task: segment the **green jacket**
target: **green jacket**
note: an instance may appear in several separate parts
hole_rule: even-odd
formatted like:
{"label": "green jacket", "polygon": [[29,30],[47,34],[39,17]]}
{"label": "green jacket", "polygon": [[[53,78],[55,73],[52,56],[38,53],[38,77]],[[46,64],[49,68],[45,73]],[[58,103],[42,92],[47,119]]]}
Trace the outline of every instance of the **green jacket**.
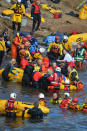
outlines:
{"label": "green jacket", "polygon": [[81,48],[79,52],[78,48],[75,49],[74,57],[77,62],[83,61],[84,59],[84,53],[85,49],[83,48]]}

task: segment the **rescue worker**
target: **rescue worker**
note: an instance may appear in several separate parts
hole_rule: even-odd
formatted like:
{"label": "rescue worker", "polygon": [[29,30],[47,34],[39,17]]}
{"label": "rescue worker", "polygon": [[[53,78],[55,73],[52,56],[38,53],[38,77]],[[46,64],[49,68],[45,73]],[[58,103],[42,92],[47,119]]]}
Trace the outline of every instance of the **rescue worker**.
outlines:
{"label": "rescue worker", "polygon": [[86,99],[85,97],[84,102],[80,107],[80,110],[84,111],[82,112],[87,112],[87,97]]}
{"label": "rescue worker", "polygon": [[59,85],[64,78],[63,78],[62,74],[57,73],[61,70],[60,67],[57,67],[56,70],[56,72],[52,73],[48,78],[47,77],[48,81],[50,81],[50,85],[54,86],[58,86],[59,88]]}
{"label": "rescue worker", "polygon": [[16,97],[16,93],[12,93],[11,92],[10,97],[6,105],[6,116],[9,117],[14,117],[15,119],[16,115],[16,112],[14,111],[15,109],[14,105]]}
{"label": "rescue worker", "polygon": [[70,97],[70,94],[67,92],[64,93],[64,98],[60,104],[60,108],[64,108],[67,109],[69,104],[72,100]]}
{"label": "rescue worker", "polygon": [[42,64],[42,60],[40,59],[38,59],[37,62],[37,64],[34,68],[33,82],[33,87],[40,88],[40,80],[41,80],[43,76],[46,71],[45,65]]}
{"label": "rescue worker", "polygon": [[69,103],[69,109],[71,109],[75,111],[81,110],[80,109],[80,105],[78,103],[78,98],[75,97],[75,99],[74,97],[71,103]]}
{"label": "rescue worker", "polygon": [[46,102],[45,97],[43,93],[40,93],[38,97],[39,97],[39,104],[46,107]]}
{"label": "rescue worker", "polygon": [[37,107],[40,105],[38,104],[40,103],[36,102],[35,101],[34,106],[33,108],[29,109],[28,114],[32,115],[31,116],[31,119],[35,119],[38,120],[36,119],[40,120],[43,119],[43,113],[41,109]]}
{"label": "rescue worker", "polygon": [[29,55],[25,53],[24,58],[22,58],[20,62],[21,68],[21,69],[25,69],[27,65],[28,67],[29,63]]}
{"label": "rescue worker", "polygon": [[6,51],[6,47],[3,35],[1,33],[0,38],[0,65],[1,67],[3,56],[4,58],[4,54],[7,55]]}
{"label": "rescue worker", "polygon": [[53,93],[53,96],[51,100],[50,99],[50,103],[55,104],[59,104],[63,101],[62,100],[59,96],[59,94],[55,93]]}
{"label": "rescue worker", "polygon": [[10,74],[16,75],[16,73],[13,73],[12,69],[13,71],[16,64],[16,59],[12,59],[7,65],[2,73],[2,77],[5,81],[9,81],[10,80],[9,73],[12,73]]}
{"label": "rescue worker", "polygon": [[71,66],[68,66],[68,75],[70,82],[70,84],[72,84],[76,85],[79,80],[78,71],[77,73],[76,69]]}
{"label": "rescue worker", "polygon": [[83,61],[85,58],[86,56],[87,58],[87,54],[84,48],[81,47],[81,43],[78,43],[77,45],[77,49],[76,47],[72,54],[74,58],[76,61],[76,63],[77,67],[82,68],[84,68],[84,64]]}
{"label": "rescue worker", "polygon": [[[22,41],[19,33],[17,33],[15,39],[13,41],[11,48],[12,57],[13,59],[17,59],[17,54],[19,57],[18,53],[19,55],[19,51],[18,47],[19,49]],[[20,61],[18,57],[18,61],[16,62]]]}
{"label": "rescue worker", "polygon": [[53,65],[48,68],[48,69],[52,70],[53,73],[56,72],[56,68],[58,67],[56,62],[55,61],[51,64]]}
{"label": "rescue worker", "polygon": [[22,5],[21,0],[17,0],[17,3],[12,6],[11,9],[12,11],[13,9],[14,13],[12,19],[12,24],[13,34],[17,33],[16,32],[16,23],[18,23],[18,26],[17,31],[20,32],[21,24],[21,19],[22,15],[25,16],[25,8],[23,4]]}
{"label": "rescue worker", "polygon": [[59,81],[58,82],[62,83],[60,82],[65,81],[65,76],[61,73],[61,69],[62,68],[58,67],[56,68],[56,72],[59,78]]}
{"label": "rescue worker", "polygon": [[68,68],[69,65],[73,66],[71,67],[75,66],[74,59],[65,49],[63,49],[63,53],[65,56],[63,57],[65,58],[61,60],[57,60],[57,62],[66,62]]}
{"label": "rescue worker", "polygon": [[8,29],[7,28],[3,31],[3,35],[6,47],[7,51],[7,53],[11,50],[11,46],[10,39],[8,35]]}
{"label": "rescue worker", "polygon": [[[41,22],[41,18],[40,7],[40,2],[38,0],[34,0],[33,5],[32,3],[31,16],[33,20],[32,30],[31,35],[35,30],[36,32],[39,28]],[[36,25],[37,22],[37,27]],[[36,27],[35,28],[35,26],[36,26]]]}
{"label": "rescue worker", "polygon": [[64,35],[63,45],[66,50],[70,53],[73,51],[72,44],[68,42],[68,36],[66,35]]}
{"label": "rescue worker", "polygon": [[22,84],[23,86],[27,86],[27,87],[31,85],[33,73],[34,67],[35,66],[29,65],[25,67],[23,76],[22,80]]}
{"label": "rescue worker", "polygon": [[47,51],[49,59],[51,60],[55,60],[59,58],[60,60],[62,58],[63,52],[63,47],[61,43],[60,42],[60,38],[61,37],[57,36],[55,37],[55,41],[50,44]]}

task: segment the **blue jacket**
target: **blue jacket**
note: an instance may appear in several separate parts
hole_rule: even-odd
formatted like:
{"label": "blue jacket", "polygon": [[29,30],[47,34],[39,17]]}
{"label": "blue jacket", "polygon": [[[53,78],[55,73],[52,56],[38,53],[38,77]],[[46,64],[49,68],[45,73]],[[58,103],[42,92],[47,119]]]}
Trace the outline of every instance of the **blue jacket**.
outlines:
{"label": "blue jacket", "polygon": [[47,44],[48,47],[49,45],[49,44],[53,42],[54,40],[55,42],[55,36],[50,35],[48,36],[44,39],[45,44],[46,42]]}
{"label": "blue jacket", "polygon": [[30,41],[31,45],[36,46],[38,46],[38,44],[37,40],[33,37],[32,38]]}

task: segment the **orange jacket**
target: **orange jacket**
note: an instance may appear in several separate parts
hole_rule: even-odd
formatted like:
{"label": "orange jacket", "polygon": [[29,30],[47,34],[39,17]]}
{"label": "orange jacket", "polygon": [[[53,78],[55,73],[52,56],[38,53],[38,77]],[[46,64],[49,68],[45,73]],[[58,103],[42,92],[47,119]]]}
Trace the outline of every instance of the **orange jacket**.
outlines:
{"label": "orange jacket", "polygon": [[20,44],[20,38],[19,37],[15,37],[15,38],[11,47],[12,58],[16,59],[17,57],[17,48]]}

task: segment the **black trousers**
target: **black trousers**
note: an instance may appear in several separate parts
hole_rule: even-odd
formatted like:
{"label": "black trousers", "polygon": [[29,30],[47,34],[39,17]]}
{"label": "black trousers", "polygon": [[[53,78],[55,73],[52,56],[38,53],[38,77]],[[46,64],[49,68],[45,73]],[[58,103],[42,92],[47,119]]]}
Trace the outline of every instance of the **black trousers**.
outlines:
{"label": "black trousers", "polygon": [[[37,31],[38,30],[41,23],[41,15],[39,14],[34,14],[33,17],[33,21],[32,32],[35,31]],[[37,23],[37,27],[36,25]]]}
{"label": "black trousers", "polygon": [[0,65],[1,67],[3,56],[4,58],[4,51],[0,51]]}
{"label": "black trousers", "polygon": [[[13,31],[16,31],[16,22],[12,22],[12,27]],[[21,23],[18,23],[18,26],[17,31],[20,32],[21,27]]]}

